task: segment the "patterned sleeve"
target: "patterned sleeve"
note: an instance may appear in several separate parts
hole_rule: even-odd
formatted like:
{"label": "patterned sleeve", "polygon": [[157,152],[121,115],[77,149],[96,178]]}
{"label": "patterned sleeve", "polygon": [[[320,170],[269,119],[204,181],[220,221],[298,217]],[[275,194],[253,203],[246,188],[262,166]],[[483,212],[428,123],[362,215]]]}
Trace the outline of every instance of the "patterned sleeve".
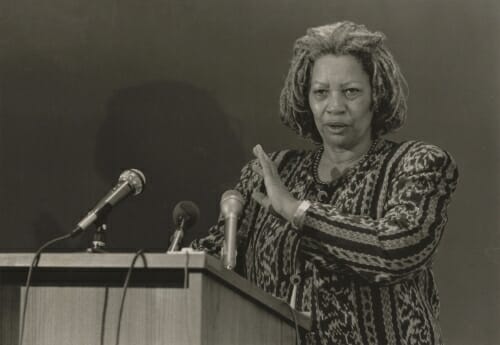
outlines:
{"label": "patterned sleeve", "polygon": [[[248,206],[250,202],[254,181],[256,181],[255,174],[251,168],[255,161],[251,161],[242,168],[240,178],[234,189],[238,191],[242,194],[244,201],[244,205],[241,218],[240,216],[238,227],[238,246],[240,246],[246,242],[247,236],[247,231],[248,227],[243,224],[249,219],[245,215],[248,211]],[[224,235],[224,219],[220,214],[217,223],[210,228],[206,237],[194,240],[191,244],[191,248],[198,250],[202,250],[215,256],[219,257],[223,245]]]}
{"label": "patterned sleeve", "polygon": [[383,189],[379,192],[386,195],[380,197],[385,200],[378,205],[377,217],[359,216],[340,213],[334,206],[314,202],[306,213],[302,230],[303,236],[302,240],[304,251],[311,256],[320,256],[323,261],[345,265],[370,282],[391,283],[412,274],[428,264],[437,248],[447,219],[446,210],[452,194],[456,187],[458,176],[456,164],[449,154],[437,147],[420,143],[412,146],[401,158],[392,175],[385,177]]}

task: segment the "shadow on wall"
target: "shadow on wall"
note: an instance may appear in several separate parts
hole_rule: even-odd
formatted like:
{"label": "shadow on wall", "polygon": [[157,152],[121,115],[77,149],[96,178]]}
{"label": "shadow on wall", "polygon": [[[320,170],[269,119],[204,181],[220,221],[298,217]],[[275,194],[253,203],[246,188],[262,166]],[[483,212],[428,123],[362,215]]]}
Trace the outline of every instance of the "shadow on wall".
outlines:
{"label": "shadow on wall", "polygon": [[185,83],[169,81],[158,81],[118,90],[113,93],[107,104],[107,116],[98,132],[95,159],[99,174],[112,185],[123,170],[136,167],[145,174],[147,182],[143,193],[124,202],[109,220],[108,244],[110,248],[129,249],[142,248],[164,250],[168,245],[169,237],[173,232],[172,211],[177,202],[184,200],[193,200],[200,208],[202,216],[194,228],[186,232],[184,244],[188,244],[193,238],[205,235],[208,229],[217,219],[220,195],[225,189],[233,188],[245,159],[241,144],[232,131],[226,116],[215,99],[205,91]]}

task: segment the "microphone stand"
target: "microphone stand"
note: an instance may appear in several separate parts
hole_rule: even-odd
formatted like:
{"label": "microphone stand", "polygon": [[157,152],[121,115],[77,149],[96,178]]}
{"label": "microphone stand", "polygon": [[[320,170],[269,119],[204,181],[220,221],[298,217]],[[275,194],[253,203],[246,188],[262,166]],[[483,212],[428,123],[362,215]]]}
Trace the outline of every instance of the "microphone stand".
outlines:
{"label": "microphone stand", "polygon": [[96,230],[93,235],[92,246],[93,247],[87,248],[87,252],[96,253],[104,253],[106,252],[105,247],[106,249],[106,231],[108,228],[106,224],[106,219],[105,217],[99,221],[96,225]]}
{"label": "microphone stand", "polygon": [[186,218],[182,217],[179,225],[172,236],[172,240],[170,245],[167,251],[167,253],[177,251],[179,250],[179,246],[184,234],[184,227],[185,219]]}

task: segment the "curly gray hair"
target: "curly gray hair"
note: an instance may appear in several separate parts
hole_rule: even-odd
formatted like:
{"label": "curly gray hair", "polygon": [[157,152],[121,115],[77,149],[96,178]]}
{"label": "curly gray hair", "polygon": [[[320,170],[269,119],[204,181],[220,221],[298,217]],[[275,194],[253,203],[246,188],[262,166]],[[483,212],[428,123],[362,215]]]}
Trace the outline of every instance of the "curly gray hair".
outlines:
{"label": "curly gray hair", "polygon": [[304,137],[309,138],[318,144],[322,141],[314,122],[308,99],[311,73],[315,62],[319,57],[330,54],[337,55],[349,55],[357,58],[370,78],[370,82],[372,90],[372,108],[373,112],[372,135],[377,137],[398,129],[405,123],[407,107],[406,102],[408,88],[405,80],[395,59],[384,44],[385,36],[382,32],[371,32],[363,25],[359,25],[348,21],[345,21],[309,29],[306,35],[295,41],[291,63],[280,98],[280,113],[282,122]]}

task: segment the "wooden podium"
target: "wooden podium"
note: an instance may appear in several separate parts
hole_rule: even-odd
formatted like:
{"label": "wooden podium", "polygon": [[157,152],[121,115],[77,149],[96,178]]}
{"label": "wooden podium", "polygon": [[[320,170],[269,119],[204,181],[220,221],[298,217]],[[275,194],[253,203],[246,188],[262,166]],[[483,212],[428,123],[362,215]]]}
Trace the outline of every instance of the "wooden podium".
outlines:
{"label": "wooden podium", "polygon": [[[224,269],[218,259],[201,252],[181,252],[169,254],[145,254],[143,259],[137,259],[126,295],[123,314],[121,320],[120,345],[213,344],[294,344],[295,332],[293,315],[287,304],[262,291],[235,273]],[[109,253],[103,254],[87,253],[43,254],[34,274],[29,292],[23,345],[115,345],[116,334],[123,283],[134,255],[130,253]],[[34,254],[0,254],[0,345],[16,345],[18,341],[25,280]],[[299,327],[310,329],[310,320],[305,314],[297,313]]]}

